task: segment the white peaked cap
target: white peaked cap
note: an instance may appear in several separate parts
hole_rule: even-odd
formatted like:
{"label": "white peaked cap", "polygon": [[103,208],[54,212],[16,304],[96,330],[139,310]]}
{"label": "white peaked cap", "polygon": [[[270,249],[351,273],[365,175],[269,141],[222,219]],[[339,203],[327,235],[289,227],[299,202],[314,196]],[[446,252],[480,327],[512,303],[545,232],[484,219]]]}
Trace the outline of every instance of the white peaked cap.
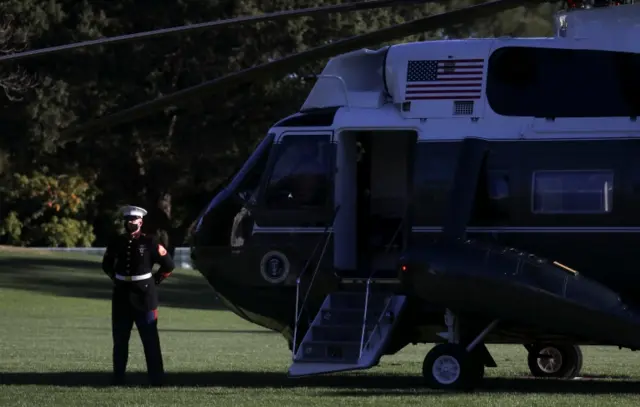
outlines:
{"label": "white peaked cap", "polygon": [[130,205],[122,208],[121,210],[123,214],[124,217],[128,216],[143,217],[147,214],[146,210],[140,207],[134,206],[130,206]]}

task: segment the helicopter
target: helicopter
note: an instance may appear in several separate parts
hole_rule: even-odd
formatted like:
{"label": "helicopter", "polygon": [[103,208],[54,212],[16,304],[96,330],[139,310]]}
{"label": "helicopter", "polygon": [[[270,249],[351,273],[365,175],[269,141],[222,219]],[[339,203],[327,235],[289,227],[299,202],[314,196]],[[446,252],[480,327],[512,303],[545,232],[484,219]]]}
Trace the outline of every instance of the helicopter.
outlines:
{"label": "helicopter", "polygon": [[[633,246],[640,229],[640,215],[636,214],[638,169],[633,159],[640,147],[639,96],[640,45],[635,41],[640,7],[631,2],[569,1],[556,18],[553,38],[496,38],[430,41],[392,45],[375,50],[364,47],[459,23],[466,23],[536,1],[495,0],[341,40],[245,70],[91,121],[65,133],[70,137],[91,130],[114,126],[189,100],[270,75],[285,74],[305,60],[331,57],[298,112],[275,123],[247,160],[197,217],[190,245],[193,263],[228,308],[248,321],[283,334],[292,353],[291,378],[370,368],[411,344],[435,343],[423,360],[422,374],[428,386],[441,389],[473,389],[481,383],[486,367],[497,366],[486,344],[521,344],[528,350],[528,367],[535,377],[576,378],[583,367],[582,345],[597,344],[639,349],[640,301]],[[248,22],[419,3],[420,1],[368,1],[225,20],[28,51],[0,57],[0,62],[43,56],[84,47],[145,39]]]}

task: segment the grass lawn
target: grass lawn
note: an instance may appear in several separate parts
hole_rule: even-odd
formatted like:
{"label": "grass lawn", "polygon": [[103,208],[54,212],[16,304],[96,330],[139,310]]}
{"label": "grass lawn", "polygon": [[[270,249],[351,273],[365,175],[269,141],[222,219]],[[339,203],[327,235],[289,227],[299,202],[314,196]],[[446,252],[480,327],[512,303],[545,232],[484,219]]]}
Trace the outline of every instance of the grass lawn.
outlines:
{"label": "grass lawn", "polygon": [[[420,374],[421,362],[431,345],[409,346],[396,355],[383,357],[381,365],[365,372],[337,374],[313,378],[289,379],[285,375],[292,358],[282,337],[251,324],[223,309],[216,303],[206,282],[195,271],[179,270],[160,288],[161,303],[159,319],[168,385],[165,389],[153,389],[144,387],[112,388],[107,386],[111,366],[110,283],[99,267],[100,258],[72,254],[34,253],[0,247],[0,406],[97,406],[101,405],[152,406],[282,406],[395,405],[447,405],[554,406],[639,405],[640,399],[640,354],[614,348],[586,347],[583,373],[589,380],[563,381],[536,380],[527,377],[526,354],[522,346],[489,346],[499,367],[488,370],[484,386],[473,394],[446,394],[422,388]],[[147,384],[141,343],[134,327],[130,348],[129,370],[134,384]]]}

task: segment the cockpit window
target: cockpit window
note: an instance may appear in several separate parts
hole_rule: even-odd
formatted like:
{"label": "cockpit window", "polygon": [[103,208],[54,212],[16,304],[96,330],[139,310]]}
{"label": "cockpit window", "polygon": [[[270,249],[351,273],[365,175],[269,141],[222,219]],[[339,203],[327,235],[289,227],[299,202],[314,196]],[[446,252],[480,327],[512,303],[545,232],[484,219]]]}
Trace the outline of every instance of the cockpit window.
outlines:
{"label": "cockpit window", "polygon": [[302,135],[289,135],[282,138],[270,178],[265,190],[265,205],[271,209],[288,209],[324,207],[331,194],[332,183],[331,179],[332,169],[330,135]]}

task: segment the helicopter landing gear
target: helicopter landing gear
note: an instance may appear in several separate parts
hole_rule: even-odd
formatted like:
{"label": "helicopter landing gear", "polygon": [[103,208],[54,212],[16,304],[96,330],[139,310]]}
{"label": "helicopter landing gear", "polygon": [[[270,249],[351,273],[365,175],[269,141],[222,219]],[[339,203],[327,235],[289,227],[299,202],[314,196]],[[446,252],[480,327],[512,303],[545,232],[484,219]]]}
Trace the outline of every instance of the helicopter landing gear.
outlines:
{"label": "helicopter landing gear", "polygon": [[423,364],[422,373],[428,387],[437,389],[458,390],[473,390],[484,377],[484,370],[487,358],[492,359],[482,343],[484,338],[497,324],[497,319],[488,325],[477,337],[466,346],[460,343],[457,325],[457,320],[451,311],[447,310],[445,316],[445,322],[448,328],[447,337],[448,343],[438,344],[426,355]]}
{"label": "helicopter landing gear", "polygon": [[578,345],[566,344],[540,343],[525,346],[528,352],[528,363],[531,373],[536,377],[572,379],[579,376],[583,361],[582,351]]}

